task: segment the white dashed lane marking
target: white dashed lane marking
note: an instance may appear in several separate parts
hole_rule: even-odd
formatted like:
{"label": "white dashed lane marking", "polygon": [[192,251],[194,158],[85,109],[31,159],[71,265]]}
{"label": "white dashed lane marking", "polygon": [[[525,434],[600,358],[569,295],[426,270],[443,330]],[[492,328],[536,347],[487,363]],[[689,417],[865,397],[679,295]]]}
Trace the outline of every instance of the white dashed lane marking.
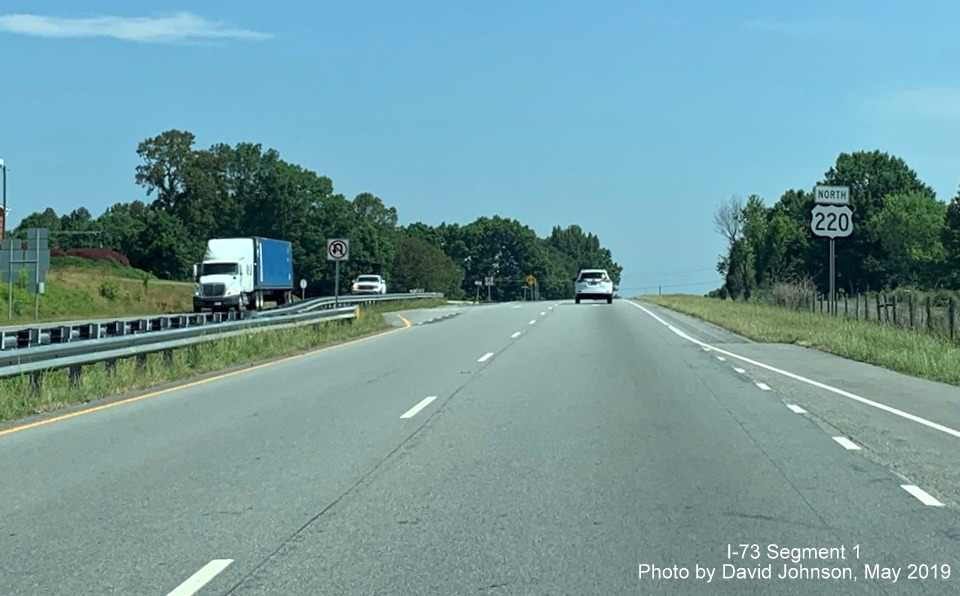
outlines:
{"label": "white dashed lane marking", "polygon": [[845,437],[837,436],[832,439],[838,443],[846,449],[851,450],[860,450],[861,448],[857,445]]}
{"label": "white dashed lane marking", "polygon": [[221,560],[213,560],[199,570],[193,575],[168,594],[167,596],[191,596],[197,592],[231,564],[234,562],[230,559],[223,559]]}
{"label": "white dashed lane marking", "polygon": [[914,485],[901,485],[901,487],[923,503],[928,506],[943,507],[943,503],[942,503],[927,492]]}
{"label": "white dashed lane marking", "polygon": [[436,399],[437,399],[437,396],[430,396],[425,398],[406,412],[399,418],[404,419],[408,419],[413,417]]}

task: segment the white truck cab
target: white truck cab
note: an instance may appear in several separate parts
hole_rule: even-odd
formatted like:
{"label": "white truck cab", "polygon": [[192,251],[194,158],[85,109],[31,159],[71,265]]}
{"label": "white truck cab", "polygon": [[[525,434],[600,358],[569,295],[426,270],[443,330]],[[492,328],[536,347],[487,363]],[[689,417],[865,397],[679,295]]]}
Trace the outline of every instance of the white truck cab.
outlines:
{"label": "white truck cab", "polygon": [[386,294],[386,283],[380,275],[372,275],[367,274],[358,276],[351,286],[351,293],[356,294]]}

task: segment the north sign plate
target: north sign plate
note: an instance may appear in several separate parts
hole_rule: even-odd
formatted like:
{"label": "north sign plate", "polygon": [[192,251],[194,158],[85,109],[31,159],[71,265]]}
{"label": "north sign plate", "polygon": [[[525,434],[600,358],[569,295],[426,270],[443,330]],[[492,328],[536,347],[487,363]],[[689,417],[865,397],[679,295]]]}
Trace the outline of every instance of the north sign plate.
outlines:
{"label": "north sign plate", "polygon": [[825,205],[850,205],[850,189],[846,186],[816,186],[814,192],[815,203]]}

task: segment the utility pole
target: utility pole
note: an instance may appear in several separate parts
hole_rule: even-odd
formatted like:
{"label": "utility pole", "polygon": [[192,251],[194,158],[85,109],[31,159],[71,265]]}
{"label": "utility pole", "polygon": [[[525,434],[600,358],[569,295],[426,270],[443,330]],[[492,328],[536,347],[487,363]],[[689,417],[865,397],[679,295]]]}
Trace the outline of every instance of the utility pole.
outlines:
{"label": "utility pole", "polygon": [[2,170],[2,226],[0,226],[0,240],[4,239],[6,228],[7,202],[7,171],[4,160],[0,158],[0,170]]}

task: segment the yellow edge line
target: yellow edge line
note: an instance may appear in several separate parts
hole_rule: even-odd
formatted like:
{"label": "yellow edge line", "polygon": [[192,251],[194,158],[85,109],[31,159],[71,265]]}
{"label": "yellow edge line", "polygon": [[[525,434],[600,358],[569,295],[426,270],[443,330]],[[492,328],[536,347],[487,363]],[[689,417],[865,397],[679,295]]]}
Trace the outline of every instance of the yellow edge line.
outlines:
{"label": "yellow edge line", "polygon": [[346,346],[381,337],[392,333],[410,328],[413,324],[400,314],[396,313],[403,323],[404,327],[385,331],[372,336],[347,341],[331,346],[322,347],[300,354],[284,357],[240,370],[233,371],[163,389],[66,414],[6,429],[0,431],[0,436],[11,434],[112,408],[144,400],[166,394],[220,380],[237,375],[265,368],[270,366]]}

